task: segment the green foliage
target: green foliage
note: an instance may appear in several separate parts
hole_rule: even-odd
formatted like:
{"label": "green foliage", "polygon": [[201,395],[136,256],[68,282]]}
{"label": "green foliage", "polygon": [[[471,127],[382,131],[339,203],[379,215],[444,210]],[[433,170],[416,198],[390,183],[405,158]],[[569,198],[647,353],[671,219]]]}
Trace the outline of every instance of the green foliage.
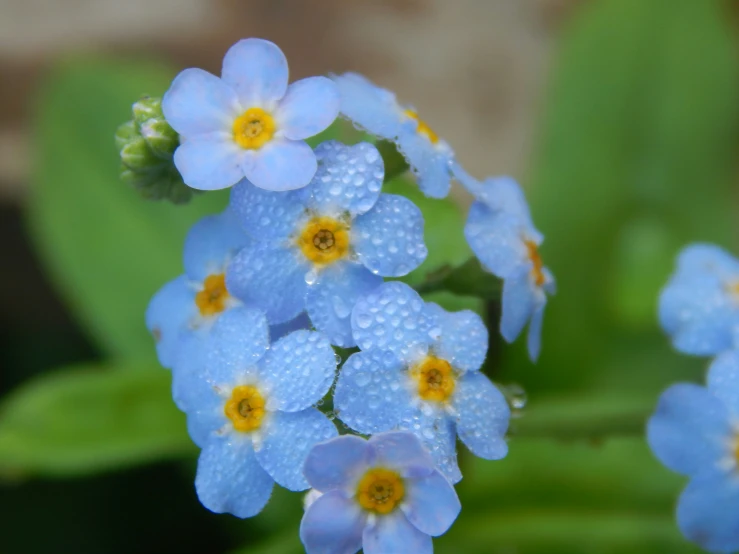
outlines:
{"label": "green foliage", "polygon": [[5,399],[0,407],[0,477],[15,479],[33,476],[64,477],[84,475],[167,459],[193,455],[196,451],[187,434],[184,415],[175,408],[170,396],[170,374],[164,370],[150,366],[114,368],[82,367],[59,370],[27,383]]}

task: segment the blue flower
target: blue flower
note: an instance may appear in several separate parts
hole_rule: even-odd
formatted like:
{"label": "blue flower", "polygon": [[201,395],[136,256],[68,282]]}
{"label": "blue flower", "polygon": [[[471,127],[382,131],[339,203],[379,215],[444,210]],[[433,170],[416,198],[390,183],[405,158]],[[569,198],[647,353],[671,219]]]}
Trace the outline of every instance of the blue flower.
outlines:
{"label": "blue flower", "polygon": [[733,350],[718,356],[709,369],[706,387],[684,383],[673,385],[662,394],[656,411],[648,422],[648,440],[651,448],[661,462],[675,471],[691,478],[680,498],[677,509],[677,518],[680,529],[687,538],[711,552],[726,553],[739,551],[739,351]]}
{"label": "blue flower", "polygon": [[400,196],[380,193],[383,176],[383,162],[376,148],[368,143],[346,146],[330,140],[315,148],[320,164],[313,182],[303,190],[277,193],[262,191],[246,181],[233,189],[231,204],[254,241],[237,255],[227,273],[228,288],[241,299],[265,311],[272,324],[289,320],[305,309],[316,328],[328,335],[333,344],[345,347],[354,346],[349,319],[355,299],[382,283],[382,276],[393,277],[405,275],[422,263],[427,253],[423,238],[423,215],[410,200]]}
{"label": "blue flower", "polygon": [[436,134],[424,121],[420,120],[416,112],[412,107],[400,105],[392,92],[378,87],[361,75],[354,73],[347,73],[342,75],[332,77],[339,89],[341,100],[340,111],[344,116],[369,133],[395,142],[399,151],[406,159],[417,178],[420,189],[428,196],[436,198],[446,198],[450,188],[450,165],[455,156],[449,145]]}
{"label": "blue flower", "polygon": [[479,370],[485,358],[488,345],[487,329],[479,316],[468,310],[450,314],[435,304],[426,304],[414,290],[401,282],[387,282],[357,302],[352,313],[352,330],[361,351],[350,356],[343,366],[335,389],[334,406],[337,414],[344,423],[360,433],[371,434],[396,429],[410,430],[420,438],[432,454],[439,469],[453,483],[461,479],[456,457],[456,434],[474,454],[487,459],[501,459],[508,453],[505,438],[510,412],[504,396]]}
{"label": "blue flower", "polygon": [[195,336],[188,341],[173,371],[173,393],[176,402],[187,414],[189,432],[194,442],[202,448],[195,481],[198,497],[204,506],[216,513],[230,513],[243,518],[258,514],[269,499],[274,481],[291,490],[303,490],[308,488],[302,469],[305,458],[313,445],[338,435],[334,424],[313,405],[320,401],[330,388],[336,372],[336,356],[328,340],[319,333],[303,330],[293,332],[269,346],[267,319],[260,310],[242,307],[223,314],[214,325],[204,348],[193,344],[205,339]]}
{"label": "blue flower", "polygon": [[477,200],[471,207],[465,227],[465,235],[470,246],[484,267],[503,281],[501,333],[506,341],[511,342],[515,340],[529,321],[528,350],[532,360],[537,360],[540,350],[542,321],[548,294],[555,293],[555,284],[553,276],[543,264],[538,249],[544,238],[534,226],[524,194],[519,185],[509,177],[487,179],[483,184],[465,185],[476,194]]}
{"label": "blue flower", "polygon": [[316,170],[316,158],[311,149],[303,140],[326,129],[338,116],[339,98],[337,88],[329,78],[313,77],[295,82],[288,87],[288,66],[285,56],[276,45],[266,40],[252,38],[240,41],[230,48],[224,58],[221,79],[201,69],[192,68],[182,71],[174,80],[161,102],[166,121],[180,134],[181,144],[174,153],[174,161],[186,185],[197,189],[212,190],[230,187],[245,177],[257,186],[270,190],[292,190],[308,185]]}
{"label": "blue flower", "polygon": [[434,467],[432,458],[414,435],[406,432],[392,432],[374,436],[367,441],[355,436],[342,436],[315,446],[308,456],[305,465],[305,474],[312,487],[322,493],[307,508],[300,526],[300,536],[307,554],[354,554],[363,548],[364,554],[387,554],[398,553],[429,554],[433,552],[432,537],[445,533],[459,514],[461,505],[453,487]]}
{"label": "blue flower", "polygon": [[662,327],[670,336],[675,348],[687,354],[702,355],[713,355],[732,347],[734,333],[739,327],[739,261],[718,247],[706,244],[695,244],[685,248],[678,258],[677,270],[661,293],[659,307],[659,316]]}

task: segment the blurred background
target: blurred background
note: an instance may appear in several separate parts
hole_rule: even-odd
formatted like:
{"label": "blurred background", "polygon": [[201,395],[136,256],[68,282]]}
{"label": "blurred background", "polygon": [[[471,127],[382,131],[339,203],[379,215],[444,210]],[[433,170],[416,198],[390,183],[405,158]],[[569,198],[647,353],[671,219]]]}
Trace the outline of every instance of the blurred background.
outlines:
{"label": "blurred background", "polygon": [[[292,554],[302,552],[296,530],[302,511],[300,495],[278,491],[264,513],[248,521],[210,514],[197,503],[192,484],[197,453],[169,397],[169,374],[158,366],[142,318],[148,299],[164,283],[181,272],[181,244],[189,224],[225,205],[225,194],[205,194],[186,207],[146,202],[119,181],[113,134],[141,93],[161,95],[180,68],[196,66],[218,73],[223,53],[239,38],[257,36],[277,41],[289,59],[293,79],[327,72],[360,71],[417,107],[423,118],[454,147],[461,162],[477,177],[511,173],[527,188],[537,226],[547,235],[542,255],[558,279],[559,291],[547,310],[542,358],[535,366],[525,358],[523,341],[509,347],[495,340],[485,371],[509,390],[517,409],[506,460],[488,463],[463,454],[462,514],[450,532],[435,542],[437,553],[527,554],[698,553],[679,536],[672,514],[682,481],[655,462],[644,443],[643,426],[661,390],[675,380],[702,380],[705,361],[675,354],[656,324],[656,299],[680,248],[691,241],[710,241],[735,249],[739,134],[739,2],[727,0],[131,0],[0,0],[0,477],[0,552]],[[461,263],[469,253],[460,234],[467,200],[459,190],[451,202],[420,201],[426,213],[434,264]]]}

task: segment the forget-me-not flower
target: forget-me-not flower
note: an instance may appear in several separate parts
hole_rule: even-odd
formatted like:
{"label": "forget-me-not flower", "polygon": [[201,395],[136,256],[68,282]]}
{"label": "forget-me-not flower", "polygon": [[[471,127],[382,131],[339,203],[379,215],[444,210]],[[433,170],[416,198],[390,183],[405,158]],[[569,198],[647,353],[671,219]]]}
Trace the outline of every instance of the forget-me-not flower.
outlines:
{"label": "forget-me-not flower", "polygon": [[210,190],[230,187],[245,177],[257,186],[269,190],[292,190],[308,185],[316,170],[316,157],[304,140],[326,129],[338,115],[339,97],[336,85],[327,77],[310,77],[288,85],[288,67],[286,59],[279,47],[266,40],[250,38],[238,42],[229,49],[224,59],[220,78],[198,68],[186,69],[177,76],[163,98],[162,107],[166,120],[180,134],[181,144],[174,153],[174,162],[185,183],[192,188]]}
{"label": "forget-me-not flower", "polygon": [[305,458],[313,445],[338,435],[334,424],[314,406],[328,392],[335,375],[337,360],[329,341],[320,333],[304,330],[295,331],[270,345],[266,318],[261,310],[240,307],[223,314],[213,326],[205,347],[188,348],[202,337],[191,337],[173,371],[173,394],[177,403],[187,414],[189,432],[194,442],[202,448],[195,481],[198,497],[204,506],[217,513],[230,513],[243,518],[258,514],[269,499],[274,481],[291,491],[309,488],[302,471]]}
{"label": "forget-me-not flower", "polygon": [[534,226],[524,194],[517,182],[509,177],[489,179],[479,184],[465,186],[475,193],[477,199],[471,206],[465,228],[465,236],[472,250],[486,269],[503,280],[502,311],[500,330],[504,339],[509,342],[515,340],[529,321],[528,350],[531,358],[536,361],[540,351],[542,322],[548,294],[554,294],[555,284],[552,274],[544,265],[538,250],[544,237]]}
{"label": "forget-me-not flower", "polygon": [[713,355],[732,347],[734,333],[739,327],[739,261],[719,247],[707,244],[695,244],[685,248],[679,256],[676,271],[661,293],[659,305],[659,316],[661,325],[671,338],[675,348],[687,354],[702,355]]}
{"label": "forget-me-not flower", "polygon": [[413,431],[429,449],[439,469],[453,483],[462,479],[456,457],[456,435],[460,438],[474,454],[487,459],[501,459],[508,453],[505,438],[510,412],[505,396],[479,371],[484,361],[489,343],[487,329],[478,315],[468,310],[450,313],[435,304],[425,303],[413,289],[401,282],[388,282],[358,300],[352,312],[352,329],[361,352],[353,354],[344,364],[335,389],[334,406],[337,414],[346,425],[365,435],[396,429]]}
{"label": "forget-me-not flower", "polygon": [[710,552],[727,553],[739,551],[739,351],[733,350],[719,355],[709,369],[706,387],[686,383],[674,384],[663,393],[656,410],[648,423],[648,441],[654,453],[667,467],[691,478],[681,496],[677,508],[678,525],[685,536]]}
{"label": "forget-me-not flower", "polygon": [[441,535],[448,530],[461,510],[461,505],[453,487],[434,466],[433,459],[414,435],[407,432],[391,432],[373,436],[367,441],[359,437],[346,435],[315,446],[308,456],[305,465],[305,474],[311,486],[322,494],[313,499],[307,508],[300,526],[300,536],[307,554],[354,554],[361,549],[367,554],[431,554],[433,550],[432,537]]}
{"label": "forget-me-not flower", "polygon": [[265,311],[272,324],[289,320],[305,309],[316,328],[327,334],[333,344],[345,347],[354,346],[349,317],[356,298],[382,283],[382,277],[402,277],[422,263],[427,253],[423,235],[423,217],[420,210],[406,197],[381,193],[383,174],[383,161],[376,148],[366,142],[349,147],[331,140],[316,147],[319,169],[310,185],[298,191],[282,192],[266,192],[244,181],[232,191],[231,205],[254,240],[236,256],[227,273],[227,285],[239,298]]}
{"label": "forget-me-not flower", "polygon": [[455,156],[449,145],[434,132],[418,115],[412,107],[400,105],[393,93],[377,86],[361,75],[354,73],[347,73],[332,77],[339,89],[341,100],[340,112],[356,125],[372,134],[395,142],[399,152],[405,157],[417,178],[420,189],[428,196],[436,198],[446,197],[449,192],[451,180],[450,165]]}

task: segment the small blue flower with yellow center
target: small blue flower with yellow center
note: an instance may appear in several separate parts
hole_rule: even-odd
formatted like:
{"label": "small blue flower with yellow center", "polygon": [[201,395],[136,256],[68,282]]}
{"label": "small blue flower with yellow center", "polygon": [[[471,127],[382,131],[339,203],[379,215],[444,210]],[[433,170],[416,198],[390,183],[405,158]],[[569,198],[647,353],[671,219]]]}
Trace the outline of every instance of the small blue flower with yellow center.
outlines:
{"label": "small blue flower with yellow center", "polygon": [[405,275],[420,265],[427,255],[423,234],[424,221],[420,210],[406,197],[381,193],[383,174],[383,161],[376,147],[367,143],[348,146],[330,140],[315,148],[320,166],[310,186],[297,191],[275,193],[264,191],[245,181],[233,189],[231,205],[254,240],[236,256],[227,273],[228,288],[244,301],[265,311],[272,325],[289,320],[305,309],[316,328],[326,334],[334,344],[344,347],[354,346],[349,317],[356,298],[381,284],[384,277],[396,277]]}
{"label": "small blue flower with yellow center", "polygon": [[679,256],[676,271],[661,293],[659,305],[659,315],[661,326],[670,336],[675,348],[687,354],[700,355],[713,355],[733,347],[734,334],[739,328],[739,261],[719,247],[707,244],[695,244],[685,248]]}
{"label": "small blue flower with yellow center", "polygon": [[340,112],[355,124],[373,135],[395,142],[399,152],[405,157],[418,180],[419,187],[427,196],[435,198],[445,198],[449,193],[451,181],[450,164],[454,158],[454,153],[447,143],[436,134],[427,123],[420,119],[415,109],[400,104],[393,93],[377,86],[361,75],[354,73],[348,73],[332,77],[338,87],[341,98]]}
{"label": "small blue flower with yellow center", "polygon": [[528,351],[532,360],[537,360],[541,346],[541,332],[547,295],[555,293],[555,282],[551,273],[544,265],[538,250],[544,237],[534,226],[524,194],[517,182],[510,177],[488,179],[482,183],[464,183],[476,196],[476,200],[471,207],[465,227],[465,236],[474,253],[486,269],[503,280],[501,334],[506,341],[511,342],[516,339],[528,322]]}
{"label": "small blue flower with yellow center", "polygon": [[438,468],[453,484],[461,479],[456,454],[456,435],[474,454],[487,459],[501,459],[508,453],[505,437],[511,412],[504,396],[479,370],[485,360],[488,344],[487,329],[478,315],[468,310],[450,314],[434,303],[425,303],[413,289],[401,282],[389,282],[357,301],[352,314],[352,330],[361,351],[350,356],[343,366],[335,389],[334,406],[337,414],[346,425],[360,433],[369,434],[398,429],[409,430],[416,434],[430,451]]}
{"label": "small blue flower with yellow center", "polygon": [[678,525],[685,536],[710,552],[727,553],[739,551],[739,352],[733,349],[718,356],[709,369],[706,387],[686,383],[674,384],[663,393],[656,410],[648,422],[648,440],[651,448],[661,462],[669,468],[691,478],[681,496],[677,508]]}
{"label": "small blue flower with yellow center", "polygon": [[354,554],[361,549],[367,554],[387,554],[396,553],[431,554],[433,550],[432,537],[441,535],[449,529],[461,510],[461,504],[453,487],[434,466],[433,459],[414,435],[407,432],[391,432],[376,435],[367,440],[354,436],[342,436],[315,446],[308,456],[305,465],[305,475],[317,494],[306,510],[300,528],[300,536],[307,554]]}
{"label": "small blue flower with yellow center", "polygon": [[327,77],[312,77],[295,82],[288,87],[288,66],[285,56],[275,44],[265,40],[252,38],[240,41],[230,48],[224,59],[221,78],[197,68],[186,69],[177,76],[163,98],[162,107],[166,120],[180,135],[181,144],[174,153],[174,162],[184,181],[190,187],[203,190],[214,190],[230,187],[245,177],[257,186],[269,190],[292,190],[308,185],[316,170],[316,157],[304,140],[326,129],[338,117],[339,97],[335,84]]}
{"label": "small blue flower with yellow center", "polygon": [[215,513],[230,513],[243,518],[258,514],[269,499],[274,482],[291,490],[303,490],[309,488],[302,471],[306,455],[314,445],[338,435],[335,426],[327,417],[314,407],[329,390],[335,375],[337,360],[329,341],[320,333],[304,330],[295,331],[269,345],[268,326],[263,311],[240,307],[223,314],[214,325],[204,347],[194,344],[205,340],[201,337],[193,337],[186,343],[173,371],[173,394],[178,405],[187,415],[189,432],[194,442],[202,448],[195,481],[198,497],[204,506]]}

